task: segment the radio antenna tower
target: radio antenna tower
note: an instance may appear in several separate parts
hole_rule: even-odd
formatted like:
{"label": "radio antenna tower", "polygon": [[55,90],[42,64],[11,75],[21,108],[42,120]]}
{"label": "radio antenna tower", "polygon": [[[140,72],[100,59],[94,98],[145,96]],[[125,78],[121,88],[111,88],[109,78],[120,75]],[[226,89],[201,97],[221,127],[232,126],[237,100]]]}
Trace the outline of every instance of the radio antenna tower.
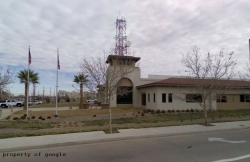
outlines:
{"label": "radio antenna tower", "polygon": [[114,53],[115,51],[115,55],[126,56],[128,51],[127,50],[128,45],[127,47],[126,43],[127,41],[126,30],[126,22],[125,18],[121,17],[117,17],[116,22],[116,33],[115,38],[116,42],[115,47]]}

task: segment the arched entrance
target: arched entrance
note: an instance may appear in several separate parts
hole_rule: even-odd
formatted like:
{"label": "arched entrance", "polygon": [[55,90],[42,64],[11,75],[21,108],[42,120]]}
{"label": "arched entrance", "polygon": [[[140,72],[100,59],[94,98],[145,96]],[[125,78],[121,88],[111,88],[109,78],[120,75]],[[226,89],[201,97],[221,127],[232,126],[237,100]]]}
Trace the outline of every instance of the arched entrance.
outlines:
{"label": "arched entrance", "polygon": [[116,100],[117,104],[121,105],[125,105],[130,106],[133,104],[133,84],[131,80],[127,78],[123,78],[120,83],[118,88],[117,89],[117,95]]}

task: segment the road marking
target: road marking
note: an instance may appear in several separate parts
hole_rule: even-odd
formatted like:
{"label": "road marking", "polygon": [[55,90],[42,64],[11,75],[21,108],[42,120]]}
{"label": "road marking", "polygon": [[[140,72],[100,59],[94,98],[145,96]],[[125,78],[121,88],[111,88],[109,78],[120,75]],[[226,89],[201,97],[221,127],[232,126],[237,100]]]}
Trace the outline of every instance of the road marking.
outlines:
{"label": "road marking", "polygon": [[242,156],[234,158],[228,159],[224,159],[216,161],[212,161],[215,162],[228,162],[235,161],[243,159],[248,158],[250,157],[250,155],[244,155],[246,156]]}
{"label": "road marking", "polygon": [[216,141],[230,143],[235,143],[233,144],[239,143],[243,143],[247,142],[243,140],[241,141],[234,141],[226,140],[223,138],[209,138],[207,139],[211,142]]}

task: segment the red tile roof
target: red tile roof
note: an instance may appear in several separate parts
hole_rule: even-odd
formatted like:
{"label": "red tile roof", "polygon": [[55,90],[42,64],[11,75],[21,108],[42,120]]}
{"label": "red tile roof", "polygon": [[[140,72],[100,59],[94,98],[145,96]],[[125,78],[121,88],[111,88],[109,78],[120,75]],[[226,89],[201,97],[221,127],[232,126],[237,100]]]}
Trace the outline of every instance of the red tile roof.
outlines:
{"label": "red tile roof", "polygon": [[169,78],[167,79],[166,79],[154,82],[147,84],[137,86],[136,88],[140,89],[140,88],[156,86],[186,86],[190,87],[197,85],[208,85],[206,86],[212,85],[216,86],[221,87],[238,88],[249,88],[250,90],[250,82],[239,80],[221,80],[203,79],[185,78]]}

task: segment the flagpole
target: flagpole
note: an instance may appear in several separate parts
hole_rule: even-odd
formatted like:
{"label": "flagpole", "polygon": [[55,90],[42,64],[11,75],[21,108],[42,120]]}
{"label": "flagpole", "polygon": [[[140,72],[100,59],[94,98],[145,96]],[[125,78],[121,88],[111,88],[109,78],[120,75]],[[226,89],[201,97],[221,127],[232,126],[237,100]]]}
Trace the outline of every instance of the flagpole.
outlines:
{"label": "flagpole", "polygon": [[28,106],[29,92],[29,72],[30,58],[31,60],[30,56],[31,58],[30,53],[30,47],[29,45],[29,50],[28,63],[28,70],[27,83],[27,99],[26,104],[27,106],[26,113],[28,117]]}
{"label": "flagpole", "polygon": [[59,60],[59,51],[57,47],[57,70],[56,83],[56,112],[55,116],[57,117],[58,115],[57,111],[58,103],[58,74]]}

